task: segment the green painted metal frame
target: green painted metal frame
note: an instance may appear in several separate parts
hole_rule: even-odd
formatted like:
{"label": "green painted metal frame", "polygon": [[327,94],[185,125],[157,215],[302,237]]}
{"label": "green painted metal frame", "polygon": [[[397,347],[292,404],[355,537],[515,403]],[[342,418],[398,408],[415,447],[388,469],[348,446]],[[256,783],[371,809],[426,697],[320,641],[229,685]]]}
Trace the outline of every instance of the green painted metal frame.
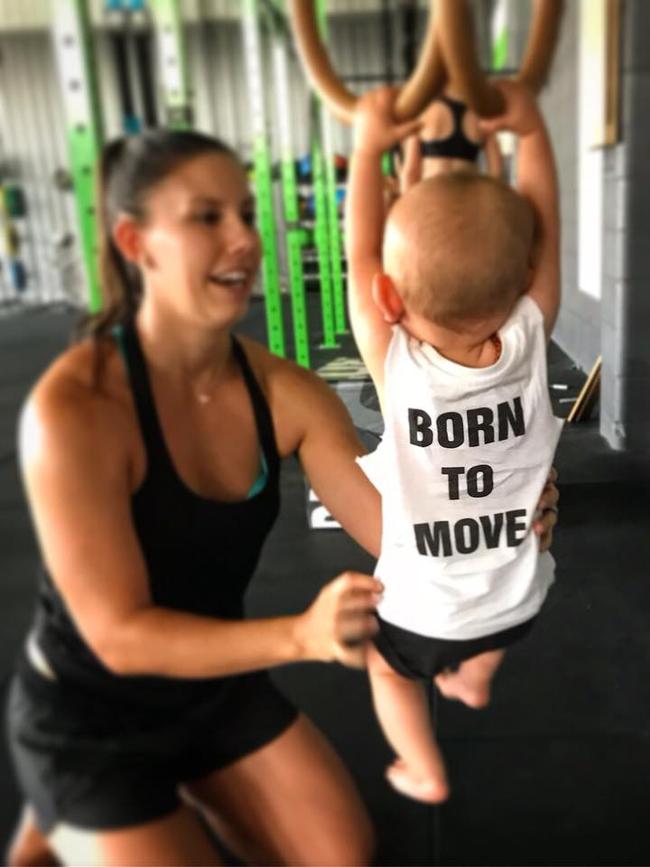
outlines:
{"label": "green painted metal frame", "polygon": [[262,55],[259,29],[258,0],[242,0],[242,23],[244,42],[244,53],[253,129],[253,157],[258,220],[258,226],[262,242],[263,258],[262,266],[268,346],[271,351],[282,356],[286,355],[278,257],[276,243],[277,237],[273,190],[271,155],[267,130],[262,70],[261,71]]}
{"label": "green painted metal frame", "polygon": [[193,120],[193,114],[190,93],[186,43],[184,36],[184,25],[180,0],[148,0],[149,7],[153,15],[156,30],[161,66],[161,78],[167,122],[172,129],[191,129]]}
{"label": "green painted metal frame", "polygon": [[299,221],[299,211],[294,162],[292,158],[282,160],[282,176],[284,209],[286,225],[286,236],[293,330],[296,362],[304,367],[309,368],[311,362],[310,355],[308,321],[303,266],[304,229],[298,227],[294,228],[290,223]]}
{"label": "green painted metal frame", "polygon": [[90,313],[97,313],[102,308],[102,299],[99,272],[95,194],[95,168],[99,160],[103,138],[103,125],[98,95],[96,73],[92,60],[92,35],[88,0],[59,0],[54,25],[55,43],[66,116],[68,148],[75,195],[84,267],[87,280]]}
{"label": "green painted metal frame", "polygon": [[[329,209],[325,161],[319,129],[312,132],[311,154],[315,217],[314,235],[318,259],[323,340],[320,348],[337,348],[333,285],[330,252]],[[314,115],[319,118],[324,108],[320,104]]]}
{"label": "green painted metal frame", "polygon": [[[314,92],[310,98],[312,102],[312,136],[311,145],[312,179],[314,194],[315,222],[314,233],[318,257],[323,338],[321,348],[338,348],[336,337],[336,327],[334,279],[331,249],[331,234],[330,230],[331,210],[329,176],[326,159],[331,156],[324,153],[323,144],[323,131],[328,120],[325,107]],[[318,25],[321,32],[321,38],[325,39],[326,12],[323,0],[315,0]]]}
{"label": "green painted metal frame", "polygon": [[[324,149],[325,169],[325,182],[327,202],[327,221],[330,262],[331,288],[333,303],[335,334],[347,333],[347,323],[342,261],[344,246],[338,211],[336,168],[333,149],[331,145],[331,125],[333,121],[328,111],[321,104],[321,128],[325,145]],[[327,19],[327,0],[316,0],[317,21],[322,41],[326,45],[328,36]]]}
{"label": "green painted metal frame", "polygon": [[300,225],[300,212],[294,153],[292,145],[293,138],[289,100],[289,81],[287,41],[290,33],[275,26],[273,30],[274,41],[273,49],[274,86],[276,98],[276,118],[281,154],[281,184],[287,255],[287,266],[289,282],[294,343],[294,353],[297,363],[306,368],[310,368],[310,354],[308,324],[303,266],[303,250],[306,232]]}

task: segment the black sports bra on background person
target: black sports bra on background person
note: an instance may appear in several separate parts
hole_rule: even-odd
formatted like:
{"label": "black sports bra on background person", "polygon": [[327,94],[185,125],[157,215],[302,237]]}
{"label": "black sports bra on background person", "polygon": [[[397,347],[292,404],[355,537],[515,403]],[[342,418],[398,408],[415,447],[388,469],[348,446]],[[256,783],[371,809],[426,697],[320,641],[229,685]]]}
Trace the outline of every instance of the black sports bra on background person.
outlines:
{"label": "black sports bra on background person", "polygon": [[450,158],[461,159],[471,162],[475,162],[482,148],[480,145],[468,139],[463,130],[462,121],[469,107],[464,103],[444,95],[439,97],[437,101],[444,103],[452,113],[454,127],[452,133],[444,139],[424,140],[420,141],[420,150],[422,155],[428,157]]}
{"label": "black sports bra on background person", "polygon": [[[146,364],[134,323],[129,323],[117,337],[125,359],[146,454],[146,477],[131,499],[132,518],[147,567],[151,596],[155,605],[186,612],[229,619],[241,619],[244,615],[244,595],[258,561],[261,548],[277,517],[279,509],[279,459],[269,407],[239,342],[233,337],[233,350],[250,396],[262,455],[267,469],[266,481],[256,493],[241,501],[222,502],[204,498],[189,489],[177,473],[165,441],[154,400]],[[93,696],[117,699],[132,706],[178,710],[204,698],[215,699],[220,690],[228,690],[228,678],[190,679],[153,676],[117,676],[107,669],[82,638],[48,572],[42,569],[35,621],[28,642],[37,646],[62,689],[81,690]]]}

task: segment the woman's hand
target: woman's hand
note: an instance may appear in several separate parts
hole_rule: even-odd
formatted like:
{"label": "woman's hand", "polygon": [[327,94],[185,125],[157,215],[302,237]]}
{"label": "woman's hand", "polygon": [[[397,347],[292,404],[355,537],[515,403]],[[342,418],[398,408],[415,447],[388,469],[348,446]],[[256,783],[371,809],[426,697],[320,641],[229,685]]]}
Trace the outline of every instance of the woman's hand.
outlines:
{"label": "woman's hand", "polygon": [[533,530],[540,538],[540,551],[546,551],[551,547],[553,536],[553,529],[558,520],[558,510],[559,492],[555,484],[558,477],[557,471],[552,467],[538,505],[537,518],[533,525]]}
{"label": "woman's hand", "polygon": [[370,576],[352,572],[345,572],[329,583],[322,589],[313,603],[296,621],[296,638],[301,649],[301,657],[306,660],[337,661],[350,667],[365,668],[366,644],[378,630],[378,624],[373,614],[384,585]]}
{"label": "woman's hand", "polygon": [[501,92],[505,101],[505,108],[501,115],[490,118],[479,118],[479,127],[484,134],[491,134],[501,130],[508,130],[521,137],[537,130],[543,123],[534,93],[524,83],[510,79],[500,79],[490,83]]}

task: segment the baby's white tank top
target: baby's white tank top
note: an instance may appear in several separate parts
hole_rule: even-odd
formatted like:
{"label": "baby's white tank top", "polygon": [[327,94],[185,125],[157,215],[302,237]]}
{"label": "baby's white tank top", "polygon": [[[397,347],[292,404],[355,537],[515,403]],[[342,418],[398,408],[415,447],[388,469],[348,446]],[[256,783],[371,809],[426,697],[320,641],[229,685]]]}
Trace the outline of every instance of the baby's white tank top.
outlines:
{"label": "baby's white tank top", "polygon": [[537,614],[554,579],[554,561],[549,552],[539,554],[538,539],[530,527],[550,468],[563,423],[553,415],[547,387],[546,342],[541,311],[533,300],[524,295],[499,333],[502,347],[498,361],[488,368],[467,368],[445,358],[432,347],[409,336],[399,325],[394,326],[385,364],[384,403],[385,434],[377,451],[358,460],[382,496],[383,530],[381,554],[375,572],[386,587],[377,612],[386,621],[422,635],[455,640],[471,639],[513,627]]}

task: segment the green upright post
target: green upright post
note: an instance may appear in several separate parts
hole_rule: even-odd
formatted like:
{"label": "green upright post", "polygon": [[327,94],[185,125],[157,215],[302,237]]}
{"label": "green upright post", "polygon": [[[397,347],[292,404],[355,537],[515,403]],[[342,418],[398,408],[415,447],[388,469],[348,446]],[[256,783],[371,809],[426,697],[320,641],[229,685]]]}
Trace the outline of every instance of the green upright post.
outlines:
{"label": "green upright post", "polygon": [[268,143],[262,72],[262,52],[259,33],[257,0],[244,0],[242,20],[246,71],[249,99],[249,106],[253,129],[253,154],[258,213],[258,224],[262,241],[263,257],[263,275],[268,342],[271,351],[281,356],[285,356],[285,345],[277,250],[270,147]]}
{"label": "green upright post", "polygon": [[54,31],[59,73],[66,112],[68,147],[78,215],[83,259],[87,279],[90,313],[96,313],[102,308],[102,301],[98,265],[97,232],[94,185],[94,170],[99,158],[103,137],[102,121],[96,83],[96,75],[92,60],[92,35],[87,0],[58,0],[54,26]]}
{"label": "green upright post", "polygon": [[[314,190],[315,214],[315,238],[318,255],[323,333],[323,339],[322,348],[337,348],[331,263],[330,250],[329,211],[325,163],[321,142],[317,134],[314,134],[312,144],[312,179]],[[324,110],[319,106],[319,114]]]}
{"label": "green upright post", "polygon": [[[338,210],[336,168],[331,151],[326,157],[329,218],[328,223],[330,251],[331,256],[335,324],[336,334],[347,333],[347,322],[342,262],[343,252],[342,234]],[[329,119],[325,122],[330,123]]]}
{"label": "green upright post", "polygon": [[286,34],[276,32],[273,55],[274,81],[276,97],[276,116],[281,152],[281,170],[283,202],[293,329],[295,358],[299,365],[309,368],[310,359],[306,302],[302,260],[302,252],[304,240],[304,231],[299,225],[300,218],[298,194],[292,142],[292,127],[290,111]]}
{"label": "green upright post", "polygon": [[[321,104],[321,124],[324,146],[326,197],[327,195],[328,233],[328,240],[330,255],[332,292],[335,326],[336,334],[347,333],[346,307],[342,265],[343,247],[337,200],[337,182],[331,131],[332,120],[326,109]],[[321,41],[327,43],[327,27],[326,0],[317,0],[317,18]]]}
{"label": "green upright post", "polygon": [[162,89],[167,123],[173,129],[191,129],[193,120],[190,96],[187,55],[181,6],[180,0],[149,0],[151,10],[153,14],[156,29]]}
{"label": "green upright post", "polygon": [[507,67],[510,51],[508,27],[508,12],[505,0],[498,0],[493,10],[491,27],[492,33],[492,57],[491,55],[492,68],[495,72]]}

